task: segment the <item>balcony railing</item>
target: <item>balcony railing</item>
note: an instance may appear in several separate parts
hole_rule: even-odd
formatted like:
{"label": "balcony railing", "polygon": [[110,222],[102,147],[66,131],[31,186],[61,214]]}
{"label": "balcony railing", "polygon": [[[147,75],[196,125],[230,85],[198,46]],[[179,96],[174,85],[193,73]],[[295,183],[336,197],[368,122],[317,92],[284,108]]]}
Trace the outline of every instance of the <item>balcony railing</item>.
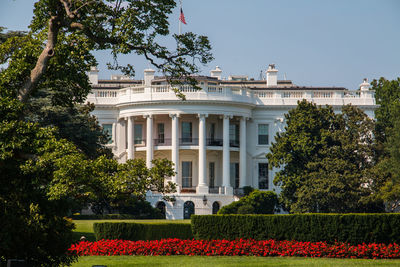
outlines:
{"label": "balcony railing", "polygon": [[230,142],[230,147],[239,147],[240,145],[240,144],[239,140],[230,140],[229,144]]}
{"label": "balcony railing", "polygon": [[196,193],[196,188],[191,186],[190,187],[188,186],[189,187],[182,186],[180,194],[181,193]]}
{"label": "balcony railing", "polygon": [[223,139],[207,138],[206,142],[207,146],[223,146]]}
{"label": "balcony railing", "polygon": [[198,138],[180,138],[179,140],[179,144],[182,145],[198,145]]}
{"label": "balcony railing", "polygon": [[146,146],[146,140],[144,139],[135,139],[134,141],[134,145],[137,146]]}
{"label": "balcony railing", "polygon": [[161,139],[154,139],[154,145],[157,146],[171,146],[171,139],[167,138],[163,138]]}
{"label": "balcony railing", "polygon": [[225,193],[223,191],[223,187],[209,187],[209,193],[212,194],[221,194]]}

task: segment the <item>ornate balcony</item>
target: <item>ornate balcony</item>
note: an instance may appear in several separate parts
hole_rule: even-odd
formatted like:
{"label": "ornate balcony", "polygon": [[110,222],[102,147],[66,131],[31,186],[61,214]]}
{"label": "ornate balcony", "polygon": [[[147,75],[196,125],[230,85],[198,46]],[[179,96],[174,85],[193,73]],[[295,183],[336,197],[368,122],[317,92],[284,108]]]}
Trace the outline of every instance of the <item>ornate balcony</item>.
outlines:
{"label": "ornate balcony", "polygon": [[223,139],[207,138],[206,143],[207,146],[223,146]]}
{"label": "ornate balcony", "polygon": [[180,138],[179,140],[179,144],[182,145],[188,145],[186,146],[192,145],[196,145],[200,144],[197,142],[199,141],[198,138]]}
{"label": "ornate balcony", "polygon": [[154,139],[154,145],[157,146],[171,146],[171,139],[169,138],[163,138],[161,139]]}

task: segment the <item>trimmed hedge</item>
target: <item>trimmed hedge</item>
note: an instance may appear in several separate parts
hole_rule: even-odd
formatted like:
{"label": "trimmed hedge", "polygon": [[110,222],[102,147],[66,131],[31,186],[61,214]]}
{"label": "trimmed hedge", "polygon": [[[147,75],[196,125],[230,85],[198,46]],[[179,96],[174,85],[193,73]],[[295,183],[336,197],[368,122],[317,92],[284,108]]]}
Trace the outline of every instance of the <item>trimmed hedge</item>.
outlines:
{"label": "trimmed hedge", "polygon": [[168,238],[191,239],[193,238],[191,227],[191,224],[187,223],[124,223],[120,222],[116,223],[110,222],[105,223],[94,223],[93,227],[96,240],[107,239],[117,239],[137,241],[138,240],[158,240]]}
{"label": "trimmed hedge", "polygon": [[192,215],[191,220],[193,236],[197,239],[203,239],[207,240],[220,239],[225,239],[232,240],[241,238],[246,239],[266,240],[270,239],[279,240],[291,240],[315,242],[320,241],[325,241],[331,243],[336,241],[354,244],[369,243],[400,243],[400,214],[294,214],[291,215]]}
{"label": "trimmed hedge", "polygon": [[69,216],[71,219],[76,220],[88,220],[107,219],[138,219],[138,216],[133,215],[129,214],[109,214],[99,215],[93,214],[91,215],[73,215]]}

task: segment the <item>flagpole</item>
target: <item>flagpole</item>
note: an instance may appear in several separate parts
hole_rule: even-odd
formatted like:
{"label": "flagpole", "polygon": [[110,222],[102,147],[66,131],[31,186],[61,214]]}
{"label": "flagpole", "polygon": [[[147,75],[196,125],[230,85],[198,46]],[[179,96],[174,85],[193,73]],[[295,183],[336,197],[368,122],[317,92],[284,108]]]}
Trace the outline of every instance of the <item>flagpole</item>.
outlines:
{"label": "flagpole", "polygon": [[[182,23],[180,19],[178,20],[179,22],[179,35],[181,35],[181,25]],[[182,0],[179,0],[180,4],[180,8],[179,12],[181,12],[182,8]]]}

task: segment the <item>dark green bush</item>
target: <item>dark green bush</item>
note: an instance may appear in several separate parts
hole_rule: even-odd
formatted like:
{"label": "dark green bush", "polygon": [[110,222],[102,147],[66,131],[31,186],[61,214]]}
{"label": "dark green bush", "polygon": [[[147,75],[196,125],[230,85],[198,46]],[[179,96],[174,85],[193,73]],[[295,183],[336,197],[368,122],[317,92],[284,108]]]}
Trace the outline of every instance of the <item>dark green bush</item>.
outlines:
{"label": "dark green bush", "polygon": [[[232,202],[232,203],[221,208],[218,214],[273,214],[278,203],[278,199],[276,193],[272,191],[266,191],[254,190],[248,195],[243,197],[238,201]],[[245,206],[245,208],[242,207]]]}
{"label": "dark green bush", "polygon": [[243,188],[243,192],[244,196],[247,196],[248,195],[255,190],[253,187],[249,186],[244,186]]}
{"label": "dark green bush", "polygon": [[193,237],[191,229],[191,225],[187,223],[119,223],[110,223],[94,223],[93,227],[96,240],[105,239],[113,239],[134,240],[132,241],[141,240],[158,240],[166,238],[192,239]]}
{"label": "dark green bush", "polygon": [[255,214],[255,210],[253,206],[246,204],[242,206],[240,206],[237,210],[237,214]]}
{"label": "dark green bush", "polygon": [[316,242],[317,241],[326,241],[332,243],[336,241],[344,242],[348,242],[352,244],[369,243],[387,243],[400,242],[400,214],[294,214],[291,215],[193,215],[191,219],[193,235],[197,239],[227,239],[232,240],[240,238],[250,238],[260,240],[272,239],[279,240],[292,240]]}

